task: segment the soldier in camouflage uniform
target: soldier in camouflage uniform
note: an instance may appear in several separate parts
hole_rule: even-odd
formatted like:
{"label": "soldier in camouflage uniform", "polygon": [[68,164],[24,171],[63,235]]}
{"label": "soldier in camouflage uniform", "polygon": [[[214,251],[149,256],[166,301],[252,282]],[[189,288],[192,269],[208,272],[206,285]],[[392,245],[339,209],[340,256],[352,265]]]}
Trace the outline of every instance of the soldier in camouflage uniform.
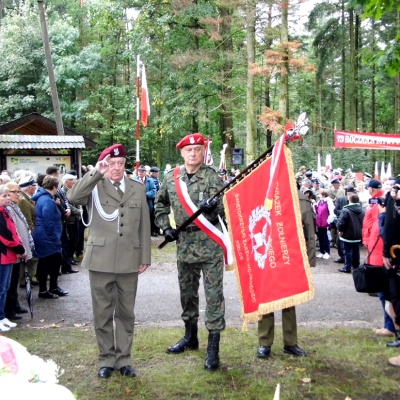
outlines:
{"label": "soldier in camouflage uniform", "polygon": [[[155,203],[155,215],[157,225],[163,230],[166,240],[171,241],[177,240],[177,264],[181,303],[183,311],[182,318],[185,324],[185,335],[179,342],[168,348],[167,353],[176,354],[181,353],[186,350],[197,350],[199,346],[198,338],[199,298],[198,294],[200,275],[203,274],[203,278],[206,301],[205,325],[209,332],[207,353],[204,368],[212,372],[219,367],[219,349],[220,333],[225,327],[225,305],[223,293],[223,278],[224,268],[222,247],[194,224],[190,225],[177,236],[175,229],[171,228],[169,216],[172,209],[177,227],[187,220],[188,216],[178,196],[174,179],[174,171],[170,170],[167,174],[157,195]],[[197,133],[186,136],[177,145],[184,160],[184,165],[180,167],[178,177],[186,183],[189,196],[192,202],[203,211],[203,215],[214,225],[219,228],[218,215],[223,215],[223,207],[222,202],[212,201],[206,201],[223,187],[223,182],[219,177],[216,169],[203,163],[204,151],[204,137]]]}

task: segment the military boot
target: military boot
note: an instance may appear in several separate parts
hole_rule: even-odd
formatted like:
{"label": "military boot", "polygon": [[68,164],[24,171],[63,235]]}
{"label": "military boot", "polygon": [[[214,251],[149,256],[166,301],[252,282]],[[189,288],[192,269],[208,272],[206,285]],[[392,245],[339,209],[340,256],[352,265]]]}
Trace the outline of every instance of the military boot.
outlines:
{"label": "military boot", "polygon": [[386,344],[387,347],[400,347],[400,330],[396,330],[395,335],[395,340]]}
{"label": "military boot", "polygon": [[220,334],[218,333],[210,333],[208,337],[208,343],[206,359],[205,361],[204,368],[209,371],[214,371],[218,369],[219,367],[219,352]]}
{"label": "military boot", "polygon": [[183,338],[179,342],[172,346],[167,349],[167,353],[176,354],[182,353],[186,350],[198,350],[199,346],[198,335],[197,336],[198,330],[197,323],[185,322],[185,334]]}

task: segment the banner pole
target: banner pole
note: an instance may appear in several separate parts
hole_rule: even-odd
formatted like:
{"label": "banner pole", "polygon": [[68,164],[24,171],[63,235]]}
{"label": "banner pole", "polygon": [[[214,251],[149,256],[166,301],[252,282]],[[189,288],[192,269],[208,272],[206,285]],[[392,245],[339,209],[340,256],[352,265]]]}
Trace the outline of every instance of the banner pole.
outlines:
{"label": "banner pole", "polygon": [[[236,176],[226,185],[221,189],[212,197],[207,200],[218,200],[225,192],[238,183],[246,176],[255,168],[259,166],[272,152],[275,146],[275,144],[270,147],[255,160],[252,162],[242,171]],[[285,131],[286,139],[284,143],[285,144],[294,140],[299,139],[307,133],[308,129],[308,119],[305,112],[301,113],[296,122],[296,125],[293,130]],[[177,235],[182,231],[196,219],[202,212],[199,208],[197,211],[179,226],[176,230]],[[165,240],[158,246],[158,249],[162,249],[169,241]]]}

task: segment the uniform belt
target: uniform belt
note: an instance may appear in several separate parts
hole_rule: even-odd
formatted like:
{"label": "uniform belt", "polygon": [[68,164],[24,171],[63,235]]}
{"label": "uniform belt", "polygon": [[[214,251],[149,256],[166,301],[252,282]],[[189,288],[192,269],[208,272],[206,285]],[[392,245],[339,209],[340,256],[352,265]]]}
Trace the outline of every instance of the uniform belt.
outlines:
{"label": "uniform belt", "polygon": [[[181,230],[182,231],[187,233],[191,233],[196,232],[202,230],[199,227],[195,226],[189,226]],[[215,225],[219,222],[218,218],[208,222],[212,223],[211,224]],[[177,229],[179,229],[179,226],[177,226]]]}

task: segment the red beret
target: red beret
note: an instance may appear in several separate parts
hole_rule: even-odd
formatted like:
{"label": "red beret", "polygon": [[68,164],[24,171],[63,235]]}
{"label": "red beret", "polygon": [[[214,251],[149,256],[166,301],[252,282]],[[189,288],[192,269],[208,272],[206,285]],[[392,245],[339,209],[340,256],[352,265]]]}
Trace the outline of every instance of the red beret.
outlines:
{"label": "red beret", "polygon": [[178,149],[182,149],[184,147],[188,145],[204,145],[205,140],[202,134],[198,133],[194,133],[184,137],[176,146]]}
{"label": "red beret", "polygon": [[124,146],[120,144],[115,144],[103,150],[100,155],[98,159],[98,161],[100,161],[104,159],[108,154],[112,157],[110,158],[117,157],[126,157],[126,150]]}

